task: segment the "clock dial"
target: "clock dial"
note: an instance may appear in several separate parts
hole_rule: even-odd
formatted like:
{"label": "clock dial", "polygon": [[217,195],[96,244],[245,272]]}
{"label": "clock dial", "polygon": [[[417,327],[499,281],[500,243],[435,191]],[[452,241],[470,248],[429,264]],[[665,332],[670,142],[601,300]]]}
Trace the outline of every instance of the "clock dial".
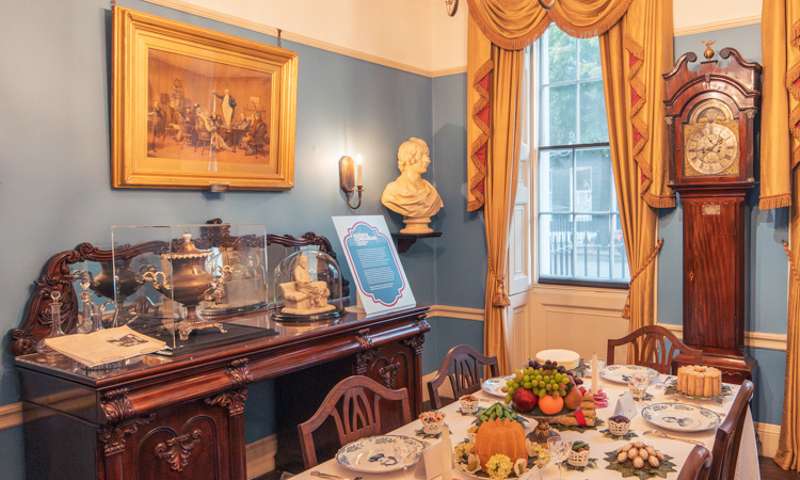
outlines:
{"label": "clock dial", "polygon": [[687,166],[687,174],[706,175],[716,175],[728,173],[737,163],[739,155],[739,147],[737,134],[725,124],[709,122],[702,122],[694,124],[688,124],[685,137],[685,155]]}

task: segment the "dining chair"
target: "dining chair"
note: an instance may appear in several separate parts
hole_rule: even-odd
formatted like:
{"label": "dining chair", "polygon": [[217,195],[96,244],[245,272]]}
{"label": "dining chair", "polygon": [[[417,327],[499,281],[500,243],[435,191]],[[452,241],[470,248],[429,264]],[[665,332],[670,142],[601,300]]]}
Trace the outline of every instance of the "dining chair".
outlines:
{"label": "dining chair", "polygon": [[708,449],[700,445],[696,445],[689,454],[681,469],[678,474],[677,480],[705,480],[709,479],[709,475],[712,463],[712,456]]}
{"label": "dining chair", "polygon": [[614,354],[616,347],[627,345],[633,349],[634,364],[649,367],[663,374],[672,374],[672,362],[675,356],[679,353],[692,357],[697,357],[699,363],[702,358],[702,350],[695,349],[687,346],[671,332],[662,326],[654,325],[649,325],[640,328],[623,337],[616,339],[609,339],[607,343],[607,355],[606,360],[609,365],[614,364]]}
{"label": "dining chair", "polygon": [[754,386],[751,381],[745,380],[741,385],[739,390],[727,415],[717,430],[713,450],[713,457],[710,478],[717,480],[726,480],[734,478],[744,423],[747,415],[748,406],[753,394]]}
{"label": "dining chair", "polygon": [[338,434],[339,445],[343,445],[361,438],[385,433],[381,420],[381,401],[401,401],[403,424],[411,423],[409,395],[406,388],[392,390],[365,376],[355,375],[344,379],[335,385],[327,395],[318,409],[310,419],[298,425],[299,438],[305,469],[318,465],[317,453],[313,435],[327,420],[332,419]]}
{"label": "dining chair", "polygon": [[467,394],[474,393],[480,390],[485,368],[489,368],[491,377],[499,376],[497,357],[486,357],[468,345],[458,345],[450,348],[434,378],[428,382],[429,397],[433,408],[438,409],[444,405],[439,393],[439,387],[448,379],[454,396],[453,400]]}

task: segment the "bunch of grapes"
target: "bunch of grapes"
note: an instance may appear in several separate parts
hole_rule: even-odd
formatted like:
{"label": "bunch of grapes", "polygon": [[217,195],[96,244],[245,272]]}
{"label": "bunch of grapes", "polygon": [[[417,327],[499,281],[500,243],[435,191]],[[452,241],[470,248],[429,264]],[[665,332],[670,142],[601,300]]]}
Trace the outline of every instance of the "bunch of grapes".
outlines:
{"label": "bunch of grapes", "polygon": [[508,381],[505,390],[507,395],[506,400],[510,402],[515,391],[519,388],[523,388],[531,391],[536,395],[540,397],[547,395],[563,397],[567,395],[571,383],[570,378],[563,366],[559,366],[554,362],[549,361],[542,364],[532,360],[528,366],[517,371],[513,378]]}

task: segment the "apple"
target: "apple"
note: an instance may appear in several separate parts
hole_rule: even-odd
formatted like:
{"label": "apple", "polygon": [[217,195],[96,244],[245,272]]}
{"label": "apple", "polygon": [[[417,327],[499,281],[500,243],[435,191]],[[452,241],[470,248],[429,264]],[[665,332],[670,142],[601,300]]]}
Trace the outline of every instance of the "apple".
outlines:
{"label": "apple", "polygon": [[538,397],[531,391],[524,388],[518,388],[513,395],[513,403],[516,409],[521,412],[528,412],[534,409],[538,402]]}

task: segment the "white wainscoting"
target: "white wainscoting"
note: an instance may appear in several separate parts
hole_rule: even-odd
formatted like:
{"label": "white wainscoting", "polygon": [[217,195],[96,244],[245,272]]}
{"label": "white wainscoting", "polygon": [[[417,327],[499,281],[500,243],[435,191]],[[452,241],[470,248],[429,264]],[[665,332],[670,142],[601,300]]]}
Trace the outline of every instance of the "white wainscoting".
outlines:
{"label": "white wainscoting", "polygon": [[590,358],[595,352],[599,358],[605,359],[608,339],[621,337],[627,333],[628,321],[622,317],[627,292],[623,290],[544,285],[538,284],[530,288],[530,312],[531,348],[529,353],[531,357],[538,351],[549,348],[563,348],[577,351],[583,358]]}

